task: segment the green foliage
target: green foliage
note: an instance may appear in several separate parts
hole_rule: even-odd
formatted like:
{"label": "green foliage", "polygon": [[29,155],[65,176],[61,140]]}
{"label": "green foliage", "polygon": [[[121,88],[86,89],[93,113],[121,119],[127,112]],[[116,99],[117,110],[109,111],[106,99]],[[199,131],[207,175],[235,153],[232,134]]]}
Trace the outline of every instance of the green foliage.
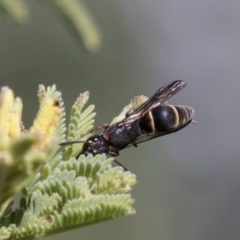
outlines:
{"label": "green foliage", "polygon": [[[62,110],[56,113],[58,117],[58,121],[48,120],[49,116],[41,115],[38,119],[41,125],[38,129],[43,129],[42,124],[48,121],[47,133],[43,134],[47,148],[41,148],[40,152],[35,150],[30,151],[26,137],[28,133],[22,133],[17,139],[13,139],[10,143],[10,147],[4,150],[4,155],[10,155],[19,166],[21,161],[25,162],[24,167],[14,167],[2,164],[1,167],[7,174],[8,178],[8,182],[4,182],[5,186],[2,186],[2,192],[1,197],[5,196],[0,217],[0,240],[5,239],[38,239],[48,235],[96,223],[134,213],[132,206],[134,202],[129,193],[131,190],[132,186],[136,184],[136,176],[129,172],[124,171],[120,166],[112,167],[113,158],[108,158],[104,155],[88,156],[80,155],[78,159],[75,158],[81,150],[82,144],[78,144],[67,146],[64,150],[58,147],[58,142],[83,140],[90,136],[88,133],[92,129],[95,115],[93,106],[84,107],[89,97],[89,93],[85,92],[78,97],[72,108],[69,126],[66,128],[64,106],[61,96],[61,93],[57,91],[55,86],[46,89],[40,84],[38,94],[40,104],[42,109],[46,103],[46,99],[53,99]],[[34,162],[26,160],[39,156],[41,151],[45,159],[41,163],[41,170],[36,171]],[[12,198],[14,193],[18,192],[22,189],[23,195],[19,202],[19,207],[14,209]],[[40,141],[40,146],[45,146],[42,139],[33,139],[39,147],[38,141]],[[55,123],[54,134],[50,135],[49,128],[51,128],[53,123]],[[20,175],[25,181],[18,181]],[[31,175],[25,176],[26,169]],[[0,124],[1,122],[1,108],[0,110]],[[23,182],[26,184],[23,189]],[[0,157],[2,155],[0,147]],[[11,192],[11,188],[16,189]],[[51,138],[49,141],[49,134]]]}
{"label": "green foliage", "polygon": [[[76,38],[80,42],[84,45],[85,49],[91,52],[95,52],[100,48],[101,42],[101,34],[93,18],[84,3],[80,0],[42,0],[38,3],[43,3],[55,13],[55,15],[61,19]],[[28,6],[24,0],[0,0],[0,9],[8,15],[12,19],[16,22],[20,24],[25,23],[28,18],[30,14]]]}
{"label": "green foliage", "polygon": [[[68,133],[66,141],[70,142],[73,141],[77,141],[79,140],[84,141],[89,138],[91,134],[88,132],[93,128],[94,118],[96,114],[93,111],[95,107],[92,105],[88,106],[84,111],[83,108],[88,100],[89,98],[89,92],[87,91],[85,92],[79,96],[72,107],[71,111],[70,122],[68,128]],[[64,151],[65,151],[65,159],[69,159],[73,156],[76,156],[81,150],[83,144],[79,143],[80,144],[71,145],[67,146]]]}

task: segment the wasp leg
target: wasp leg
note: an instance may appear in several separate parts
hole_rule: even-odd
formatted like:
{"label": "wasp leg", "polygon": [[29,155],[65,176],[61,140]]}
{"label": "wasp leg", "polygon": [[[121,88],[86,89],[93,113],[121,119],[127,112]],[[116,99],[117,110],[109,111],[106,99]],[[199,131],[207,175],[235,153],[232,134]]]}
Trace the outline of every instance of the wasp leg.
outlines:
{"label": "wasp leg", "polygon": [[112,151],[107,155],[114,157],[118,156],[119,154],[119,152],[117,151]]}
{"label": "wasp leg", "polygon": [[84,154],[86,156],[88,155],[85,153],[80,152],[80,153],[75,157],[77,161],[78,159],[80,156],[80,155]]}
{"label": "wasp leg", "polygon": [[[113,160],[117,165],[121,166],[124,170],[124,171],[128,171],[128,169],[120,162],[115,158]],[[115,157],[119,155],[119,152],[110,152],[112,153],[107,155],[110,156]]]}
{"label": "wasp leg", "polygon": [[106,123],[101,125],[97,127],[96,127],[92,130],[91,131],[91,132],[99,130],[103,128],[105,128],[105,129],[109,127],[109,124]]}
{"label": "wasp leg", "polygon": [[114,162],[118,165],[122,167],[124,170],[124,171],[128,171],[128,169],[121,163],[116,159],[114,157]]}
{"label": "wasp leg", "polygon": [[94,128],[90,131],[81,135],[81,137],[83,137],[91,133],[101,129],[104,128],[105,128],[105,129],[109,127],[109,124],[105,123],[106,124],[103,124]]}

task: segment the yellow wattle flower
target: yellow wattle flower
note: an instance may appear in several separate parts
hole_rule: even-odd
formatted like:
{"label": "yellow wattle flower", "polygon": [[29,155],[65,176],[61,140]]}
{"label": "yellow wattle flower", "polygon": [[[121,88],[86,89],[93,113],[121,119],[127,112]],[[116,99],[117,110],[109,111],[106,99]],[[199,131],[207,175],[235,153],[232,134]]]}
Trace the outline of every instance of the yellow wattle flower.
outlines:
{"label": "yellow wattle flower", "polygon": [[21,123],[22,111],[23,105],[21,99],[17,97],[14,102],[13,105],[12,111],[10,112],[9,121],[9,127],[8,134],[10,138],[15,138],[19,136],[21,132]]}
{"label": "yellow wattle flower", "polygon": [[14,95],[13,91],[6,86],[1,88],[0,95],[0,131],[1,139],[0,141],[3,142],[7,143],[11,138],[17,137],[20,133],[20,125],[21,119],[22,103],[20,98],[18,98],[14,99]]}
{"label": "yellow wattle flower", "polygon": [[49,147],[49,145],[51,145],[53,139],[57,124],[60,118],[61,112],[62,111],[60,107],[59,101],[50,98],[46,98],[41,104],[40,109],[36,118],[34,121],[33,125],[30,130],[30,133],[36,134],[38,136],[39,140],[35,146],[37,149],[42,150]]}

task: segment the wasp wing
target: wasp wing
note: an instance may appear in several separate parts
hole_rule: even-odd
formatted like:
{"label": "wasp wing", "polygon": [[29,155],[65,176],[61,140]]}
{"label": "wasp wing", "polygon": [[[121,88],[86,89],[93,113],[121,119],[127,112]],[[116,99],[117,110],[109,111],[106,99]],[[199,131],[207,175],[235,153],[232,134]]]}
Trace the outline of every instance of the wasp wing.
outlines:
{"label": "wasp wing", "polygon": [[157,90],[157,92],[139,107],[131,113],[125,118],[116,125],[121,126],[128,126],[135,121],[142,117],[148,112],[165,102],[175,94],[185,87],[187,85],[186,81],[182,80],[177,80]]}

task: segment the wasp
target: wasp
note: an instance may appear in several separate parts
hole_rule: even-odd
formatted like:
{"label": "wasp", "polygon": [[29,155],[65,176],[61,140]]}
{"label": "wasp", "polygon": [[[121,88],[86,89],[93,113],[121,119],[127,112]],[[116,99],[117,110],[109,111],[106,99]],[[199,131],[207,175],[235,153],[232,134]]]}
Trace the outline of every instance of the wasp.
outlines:
{"label": "wasp", "polygon": [[[176,80],[169,84],[164,86],[157,90],[155,94],[149,98],[134,110],[132,105],[128,111],[127,111],[124,118],[111,124],[104,124],[94,129],[93,131],[105,128],[105,129],[101,135],[95,135],[88,138],[84,143],[82,150],[77,157],[82,154],[88,155],[89,154],[104,154],[115,157],[119,155],[119,151],[132,146],[137,147],[137,145],[143,142],[168,134],[178,131],[186,126],[193,121],[194,110],[192,107],[179,105],[168,105],[166,101],[181,90],[187,85],[187,82],[183,80]],[[127,171],[127,168],[120,163],[117,159],[113,160]],[[69,142],[61,143],[62,146],[73,143],[82,142],[80,141],[76,141],[74,142]]]}

